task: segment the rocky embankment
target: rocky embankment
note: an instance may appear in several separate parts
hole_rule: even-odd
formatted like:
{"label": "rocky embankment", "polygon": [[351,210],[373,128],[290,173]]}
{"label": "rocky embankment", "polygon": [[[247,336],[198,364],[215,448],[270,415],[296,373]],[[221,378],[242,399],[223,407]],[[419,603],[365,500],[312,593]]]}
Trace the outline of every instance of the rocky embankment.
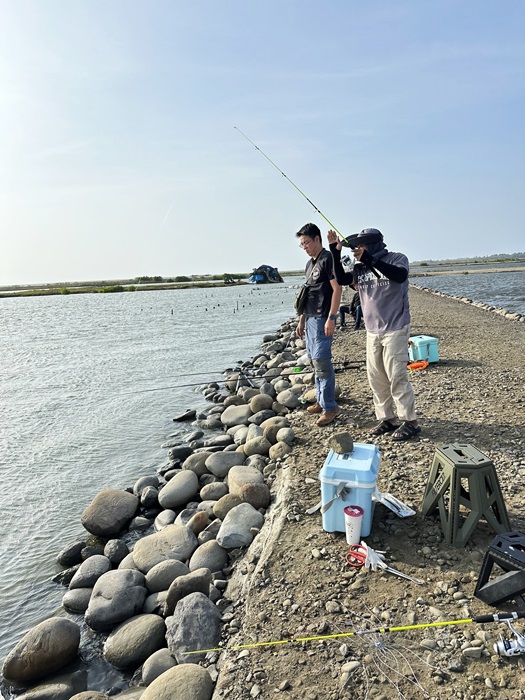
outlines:
{"label": "rocky embankment", "polygon": [[[385,698],[456,697],[519,700],[525,697],[523,664],[494,655],[492,645],[500,633],[510,637],[504,625],[462,625],[336,638],[329,635],[380,627],[444,621],[495,612],[473,595],[483,556],[495,533],[481,521],[464,548],[445,544],[438,513],[423,517],[419,509],[436,446],[453,442],[473,444],[494,462],[513,530],[525,531],[522,509],[525,488],[524,373],[521,360],[525,344],[525,324],[474,304],[411,288],[413,333],[438,337],[440,361],[412,375],[423,430],[417,440],[396,444],[386,436],[374,439],[382,454],[377,486],[413,507],[417,514],[402,520],[378,503],[367,544],[385,553],[388,564],[425,582],[422,586],[388,573],[353,568],[344,561],[348,550],[343,533],[325,533],[320,515],[305,512],[319,500],[319,475],[333,434],[349,431],[356,442],[372,442],[367,430],[375,424],[364,366],[365,332],[339,332],[334,349],[343,413],[327,428],[318,428],[300,403],[311,386],[311,372],[295,370],[305,363],[303,343],[295,338],[293,323],[284,324],[278,337],[266,337],[261,353],[245,364],[242,376],[230,375],[225,387],[205,387],[212,408],[194,420],[189,411],[185,439],[169,447],[167,463],[158,473],[141,479],[127,491],[103,490],[81,516],[88,538],[61,551],[64,611],[31,630],[4,661],[5,684],[19,700],[95,700],[113,696],[125,698],[196,700],[288,697],[320,700],[347,696]],[[249,645],[318,635],[329,638],[281,644]],[[222,646],[227,650],[193,655],[188,652]]]}

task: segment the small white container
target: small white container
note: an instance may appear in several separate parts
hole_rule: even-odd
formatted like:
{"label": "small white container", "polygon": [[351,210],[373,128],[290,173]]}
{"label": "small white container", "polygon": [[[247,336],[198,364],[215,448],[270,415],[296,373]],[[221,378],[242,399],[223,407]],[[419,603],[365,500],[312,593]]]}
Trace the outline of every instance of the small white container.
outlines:
{"label": "small white container", "polygon": [[344,509],[346,540],[349,545],[360,543],[361,535],[361,528],[364,511],[360,506],[353,505],[344,507]]}

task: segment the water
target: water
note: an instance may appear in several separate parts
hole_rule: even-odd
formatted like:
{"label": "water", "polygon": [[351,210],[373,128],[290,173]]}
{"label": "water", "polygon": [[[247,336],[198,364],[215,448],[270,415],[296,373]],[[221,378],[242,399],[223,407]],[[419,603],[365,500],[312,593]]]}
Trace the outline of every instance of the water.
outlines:
{"label": "water", "polygon": [[[482,272],[470,273],[466,267],[464,271],[460,271],[444,275],[439,275],[424,277],[410,277],[411,282],[423,287],[459,297],[466,297],[472,300],[484,303],[518,313],[525,314],[525,275],[524,271],[502,272]],[[498,265],[490,265],[491,269],[497,269]],[[499,267],[509,267],[508,263]]]}
{"label": "water", "polygon": [[165,460],[167,450],[160,447],[172,436],[188,431],[188,425],[173,422],[172,417],[186,409],[209,407],[193,385],[223,379],[222,370],[257,353],[263,334],[274,331],[292,315],[295,290],[287,287],[301,281],[290,277],[284,284],[206,289],[169,290],[113,294],[96,294],[0,299],[0,472],[2,487],[0,494],[0,569],[3,575],[0,590],[0,662],[25,631],[58,609],[64,589],[49,581],[56,572],[55,557],[64,546],[86,534],[80,524],[80,515],[98,491],[106,487],[127,488],[140,476],[154,472]]}

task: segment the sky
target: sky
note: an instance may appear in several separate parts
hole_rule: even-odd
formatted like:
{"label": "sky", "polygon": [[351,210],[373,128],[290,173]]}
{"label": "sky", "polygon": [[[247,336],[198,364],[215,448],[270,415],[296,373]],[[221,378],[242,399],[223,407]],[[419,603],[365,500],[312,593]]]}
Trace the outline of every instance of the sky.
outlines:
{"label": "sky", "polygon": [[382,230],[388,249],[405,253],[412,262],[524,251],[525,99],[525,2],[519,0],[289,0],[0,0],[0,285],[221,273],[245,273],[264,263],[286,270],[302,269],[306,261],[294,233],[311,220],[325,233],[330,227],[306,199],[233,127],[238,127],[302,190],[344,236],[370,226]]}

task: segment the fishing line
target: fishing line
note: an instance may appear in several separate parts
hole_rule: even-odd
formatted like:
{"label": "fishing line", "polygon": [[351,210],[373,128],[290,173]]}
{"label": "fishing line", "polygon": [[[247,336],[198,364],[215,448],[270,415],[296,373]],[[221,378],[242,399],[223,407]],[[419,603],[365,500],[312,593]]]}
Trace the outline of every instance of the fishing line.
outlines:
{"label": "fishing line", "polygon": [[235,125],[234,128],[266,158],[274,168],[278,170],[289,182],[309,203],[315,210],[346,243],[347,240],[334,225],[311,200],[288,176],[245,134],[237,127]]}
{"label": "fishing line", "polygon": [[364,629],[327,635],[319,635],[307,637],[294,637],[286,639],[257,642],[227,647],[218,647],[184,652],[188,655],[223,651],[235,651],[259,647],[275,646],[279,645],[335,639],[348,637],[390,633],[448,626],[474,623],[479,624],[494,622],[502,622],[525,618],[525,611],[480,616],[471,618],[449,620],[400,626],[371,629]]}

